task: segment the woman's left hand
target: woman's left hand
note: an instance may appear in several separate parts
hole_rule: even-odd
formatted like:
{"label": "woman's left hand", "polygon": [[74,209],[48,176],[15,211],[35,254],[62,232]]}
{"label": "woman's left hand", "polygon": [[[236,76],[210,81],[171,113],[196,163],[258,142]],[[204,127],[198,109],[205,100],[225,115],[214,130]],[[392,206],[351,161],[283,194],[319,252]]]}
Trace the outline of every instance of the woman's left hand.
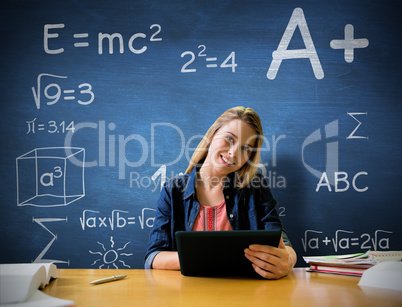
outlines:
{"label": "woman's left hand", "polygon": [[296,254],[293,249],[293,248],[285,245],[281,236],[279,245],[277,248],[272,246],[264,245],[259,245],[255,244],[248,247],[250,248],[245,249],[245,255],[247,259],[251,261],[253,267],[256,273],[267,279],[278,279],[288,275],[291,271],[296,262]]}

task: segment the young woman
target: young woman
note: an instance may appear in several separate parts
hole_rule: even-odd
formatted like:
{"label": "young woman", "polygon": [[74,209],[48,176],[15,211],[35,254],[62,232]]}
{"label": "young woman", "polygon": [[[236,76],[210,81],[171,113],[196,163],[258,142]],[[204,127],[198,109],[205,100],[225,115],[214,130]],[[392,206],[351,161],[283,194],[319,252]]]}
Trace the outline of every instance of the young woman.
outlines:
{"label": "young woman", "polygon": [[252,108],[236,107],[224,112],[209,129],[192,156],[190,163],[185,175],[172,179],[165,184],[158,201],[158,206],[145,260],[145,268],[162,269],[180,269],[175,237],[175,232],[181,230],[192,231],[209,230],[233,230],[282,229],[282,235],[279,246],[275,247],[263,245],[251,245],[245,251],[245,256],[258,274],[267,279],[277,279],[287,275],[291,271],[297,260],[296,254],[283,230],[282,225],[275,208],[277,203],[274,199],[263,176],[257,172],[263,139],[263,132],[259,117]]}

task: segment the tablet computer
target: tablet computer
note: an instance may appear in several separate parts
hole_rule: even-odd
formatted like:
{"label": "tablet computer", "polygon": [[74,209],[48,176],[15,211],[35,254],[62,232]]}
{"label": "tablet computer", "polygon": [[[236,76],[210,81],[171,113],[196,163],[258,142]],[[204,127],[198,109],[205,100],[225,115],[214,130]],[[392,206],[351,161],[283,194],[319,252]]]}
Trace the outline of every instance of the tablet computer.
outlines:
{"label": "tablet computer", "polygon": [[244,251],[249,245],[254,244],[270,245],[278,247],[281,235],[281,230],[239,230],[237,231],[179,231],[175,234],[177,244],[181,273],[186,276],[244,276],[255,277],[259,276],[254,270],[251,263],[245,256]]}

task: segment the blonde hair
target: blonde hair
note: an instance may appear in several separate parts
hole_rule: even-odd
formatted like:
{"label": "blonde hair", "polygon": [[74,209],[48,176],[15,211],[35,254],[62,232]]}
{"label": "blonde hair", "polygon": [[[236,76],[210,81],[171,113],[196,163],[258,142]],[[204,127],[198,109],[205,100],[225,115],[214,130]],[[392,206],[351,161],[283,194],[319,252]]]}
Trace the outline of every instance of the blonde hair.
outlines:
{"label": "blonde hair", "polygon": [[257,140],[253,150],[248,161],[244,164],[242,168],[237,171],[236,186],[241,188],[245,187],[256,174],[261,160],[260,151],[263,141],[263,131],[260,118],[256,112],[251,108],[247,108],[240,106],[225,111],[208,130],[194,152],[192,156],[185,174],[190,174],[193,168],[203,162],[207,155],[209,146],[212,139],[215,134],[223,125],[232,120],[239,119],[247,124],[257,132]]}

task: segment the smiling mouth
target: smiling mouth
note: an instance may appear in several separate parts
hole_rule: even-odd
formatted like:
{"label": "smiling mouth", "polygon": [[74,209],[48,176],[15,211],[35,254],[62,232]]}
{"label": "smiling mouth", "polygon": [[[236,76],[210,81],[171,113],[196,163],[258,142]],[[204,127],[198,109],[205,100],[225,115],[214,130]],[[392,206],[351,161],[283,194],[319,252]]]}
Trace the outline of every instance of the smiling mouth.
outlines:
{"label": "smiling mouth", "polygon": [[232,165],[234,165],[234,162],[232,162],[224,157],[225,156],[221,156],[222,160],[227,164],[231,166]]}

